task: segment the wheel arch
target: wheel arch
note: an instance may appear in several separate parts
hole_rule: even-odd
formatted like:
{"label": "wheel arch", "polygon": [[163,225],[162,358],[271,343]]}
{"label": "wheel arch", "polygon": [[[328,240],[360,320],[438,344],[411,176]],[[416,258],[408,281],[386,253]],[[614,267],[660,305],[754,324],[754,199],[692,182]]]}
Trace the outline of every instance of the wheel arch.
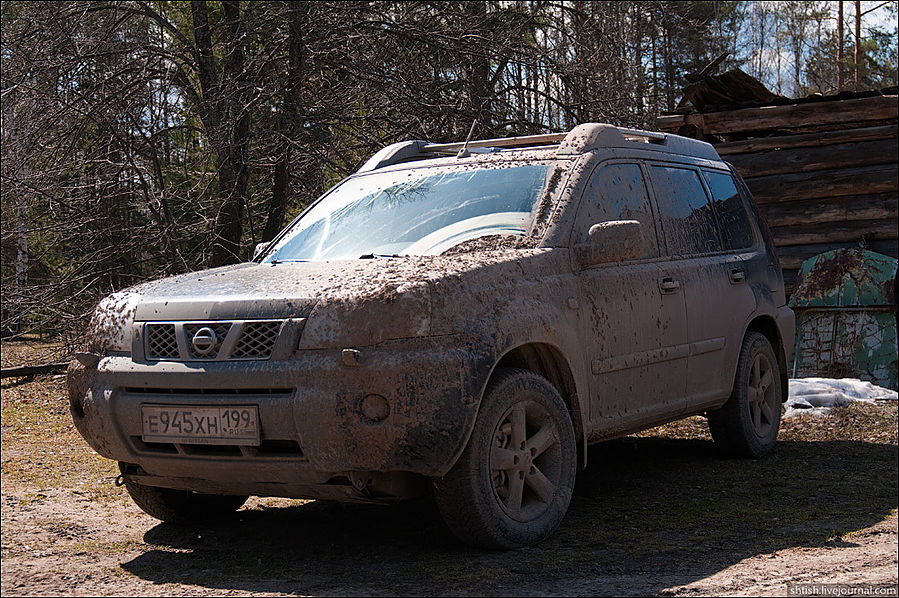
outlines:
{"label": "wheel arch", "polygon": [[531,371],[547,379],[560,394],[569,412],[579,450],[579,460],[586,467],[586,415],[577,387],[573,371],[568,360],[560,349],[553,344],[541,342],[531,342],[514,347],[505,352],[496,363],[485,385],[485,389],[498,370],[505,368],[518,368]]}
{"label": "wheel arch", "polygon": [[780,372],[782,393],[781,402],[786,402],[788,397],[788,372],[786,360],[786,352],[781,335],[776,322],[772,317],[765,315],[760,315],[751,321],[747,327],[746,332],[756,332],[765,336],[771,344],[778,359],[778,368]]}

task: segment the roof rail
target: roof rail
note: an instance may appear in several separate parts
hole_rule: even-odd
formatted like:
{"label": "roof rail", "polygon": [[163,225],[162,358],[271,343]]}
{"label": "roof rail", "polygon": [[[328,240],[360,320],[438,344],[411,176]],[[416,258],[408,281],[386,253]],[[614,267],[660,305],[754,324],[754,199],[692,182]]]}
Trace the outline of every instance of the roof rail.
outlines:
{"label": "roof rail", "polygon": [[429,143],[423,140],[411,140],[396,143],[386,146],[378,151],[369,158],[364,165],[357,170],[357,173],[369,172],[384,167],[402,162],[426,158],[423,148]]}
{"label": "roof rail", "polygon": [[654,150],[717,161],[721,159],[712,145],[706,142],[670,134],[633,129],[598,123],[586,123],[577,126],[568,134],[557,150],[557,155],[579,155],[589,151],[609,147],[634,147],[634,143],[644,144],[641,149]]}
{"label": "roof rail", "polygon": [[618,131],[623,135],[626,140],[642,140],[647,143],[665,143],[667,136],[665,133],[618,127]]}
{"label": "roof rail", "polygon": [[668,139],[667,134],[613,126],[608,124],[598,123],[585,123],[574,128],[568,135],[558,150],[558,155],[578,155],[588,151],[605,147],[622,147],[625,142],[637,142],[661,145],[665,145]]}
{"label": "roof rail", "polygon": [[[569,134],[565,133],[547,134],[491,139],[469,141],[467,148],[494,148],[533,147],[558,144]],[[424,146],[424,151],[436,154],[455,154],[464,146],[466,142],[454,142],[450,143],[429,143]]]}
{"label": "roof rail", "polygon": [[[721,160],[714,148],[708,143],[671,134],[634,129],[599,123],[586,123],[577,126],[567,133],[555,133],[494,139],[472,140],[467,143],[467,149],[493,148],[500,149],[549,147],[557,144],[556,156],[575,156],[594,150],[609,147],[631,147],[633,143],[645,144],[644,149],[654,149],[712,160]],[[458,155],[460,150],[466,146],[466,142],[434,143],[422,140],[411,140],[392,144],[383,148],[374,154],[357,172],[361,173],[403,162],[426,159],[444,155]]]}

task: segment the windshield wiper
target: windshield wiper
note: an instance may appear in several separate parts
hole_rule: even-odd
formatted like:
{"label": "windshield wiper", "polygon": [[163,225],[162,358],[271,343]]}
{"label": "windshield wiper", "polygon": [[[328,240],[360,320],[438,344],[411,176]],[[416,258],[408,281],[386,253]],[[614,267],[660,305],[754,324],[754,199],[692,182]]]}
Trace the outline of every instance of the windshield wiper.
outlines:
{"label": "windshield wiper", "polygon": [[395,254],[386,254],[368,253],[360,256],[359,259],[365,259],[386,258],[397,258],[402,256]]}

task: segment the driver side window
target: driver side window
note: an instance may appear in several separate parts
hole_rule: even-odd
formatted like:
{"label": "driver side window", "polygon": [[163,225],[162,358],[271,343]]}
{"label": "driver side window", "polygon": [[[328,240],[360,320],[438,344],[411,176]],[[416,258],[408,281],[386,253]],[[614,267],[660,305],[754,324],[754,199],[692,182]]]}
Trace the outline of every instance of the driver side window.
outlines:
{"label": "driver side window", "polygon": [[659,253],[653,215],[641,168],[638,164],[624,163],[602,165],[595,171],[585,191],[578,215],[577,228],[580,242],[587,242],[589,228],[597,223],[616,220],[635,220],[640,222],[644,241],[643,254],[638,258],[657,257]]}

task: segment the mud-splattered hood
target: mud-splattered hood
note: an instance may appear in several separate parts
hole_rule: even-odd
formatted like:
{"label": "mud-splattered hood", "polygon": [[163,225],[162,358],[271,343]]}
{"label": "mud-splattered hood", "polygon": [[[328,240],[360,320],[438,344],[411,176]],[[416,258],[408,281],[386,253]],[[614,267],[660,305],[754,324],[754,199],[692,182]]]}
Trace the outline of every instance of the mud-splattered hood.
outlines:
{"label": "mud-splattered hood", "polygon": [[91,351],[130,350],[131,323],[153,321],[306,318],[300,349],[373,344],[392,339],[475,331],[480,335],[492,336],[496,314],[503,310],[529,314],[535,306],[519,305],[534,292],[525,288],[532,281],[560,273],[568,264],[567,253],[548,248],[487,250],[433,257],[376,258],[367,260],[323,262],[248,263],[186,274],[141,284],[103,299],[95,312],[87,338]]}
{"label": "mud-splattered hood", "polygon": [[314,285],[321,273],[313,267],[319,264],[280,264],[276,265],[248,263],[191,273],[142,284],[128,290],[138,296],[135,319],[139,321],[158,320],[196,320],[276,318],[285,317],[306,317],[315,303],[317,295]]}
{"label": "mud-splattered hood", "polygon": [[502,299],[516,282],[540,269],[555,269],[547,249],[505,249],[435,257],[380,258],[367,260],[323,262],[248,263],[181,275],[139,285],[105,299],[95,315],[94,329],[105,328],[104,337],[109,337],[128,324],[124,320],[145,321],[291,318],[308,318],[303,338],[318,347],[351,341],[357,343],[376,343],[387,339],[439,334],[458,330],[459,322],[471,321],[479,312],[492,311],[491,303]]}
{"label": "mud-splattered hood", "polygon": [[128,291],[137,302],[134,318],[138,321],[148,320],[307,317],[317,304],[350,303],[359,306],[372,302],[389,303],[439,282],[444,277],[457,277],[497,267],[501,270],[512,269],[519,256],[514,252],[483,252],[474,256],[386,258],[352,261],[263,263],[247,263],[176,276],[135,286]]}

